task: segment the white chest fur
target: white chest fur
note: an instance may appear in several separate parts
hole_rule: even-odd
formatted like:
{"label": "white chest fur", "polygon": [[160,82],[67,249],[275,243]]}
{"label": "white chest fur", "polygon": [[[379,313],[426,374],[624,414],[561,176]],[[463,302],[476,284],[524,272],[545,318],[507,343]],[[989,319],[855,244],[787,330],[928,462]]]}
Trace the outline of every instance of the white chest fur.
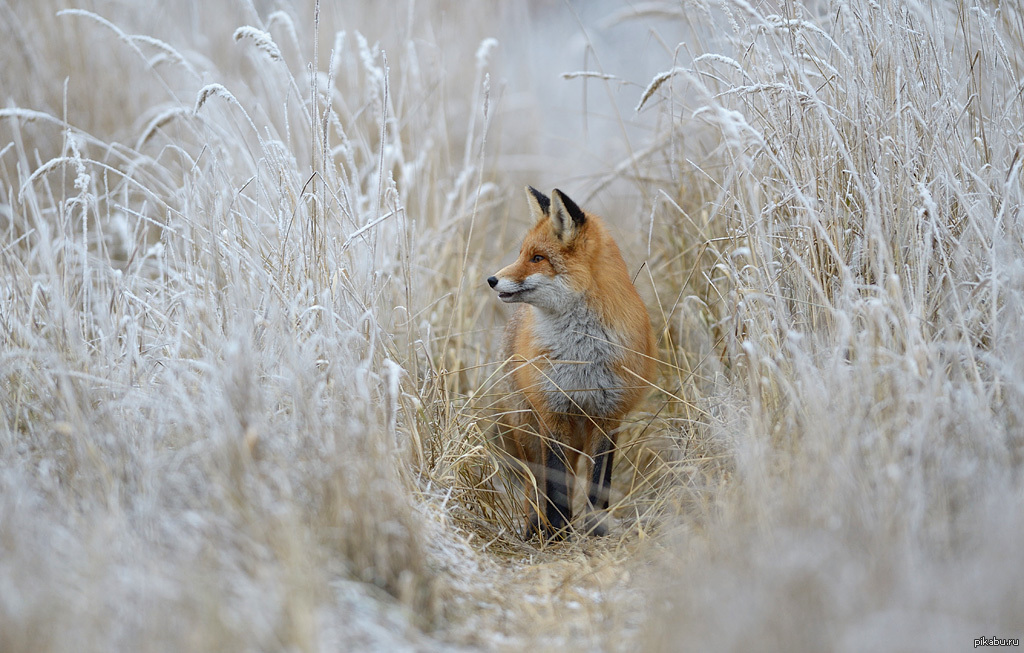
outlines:
{"label": "white chest fur", "polygon": [[597,315],[582,301],[576,300],[556,311],[533,309],[536,313],[535,336],[547,353],[548,365],[540,366],[546,375],[545,386],[550,410],[568,414],[584,413],[594,417],[606,416],[616,411],[622,399],[623,381],[614,370],[614,363],[622,357],[622,344],[614,334],[602,325]]}

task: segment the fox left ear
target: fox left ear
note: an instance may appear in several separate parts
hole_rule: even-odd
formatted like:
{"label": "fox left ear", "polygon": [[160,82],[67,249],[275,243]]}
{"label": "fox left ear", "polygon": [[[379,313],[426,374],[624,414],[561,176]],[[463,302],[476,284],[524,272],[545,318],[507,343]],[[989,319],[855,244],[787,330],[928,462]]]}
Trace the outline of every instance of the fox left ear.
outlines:
{"label": "fox left ear", "polygon": [[549,213],[555,234],[560,240],[567,243],[572,241],[576,236],[586,220],[584,212],[566,195],[556,188],[552,193]]}
{"label": "fox left ear", "polygon": [[536,223],[548,216],[550,207],[550,199],[542,193],[531,186],[527,186],[525,190],[529,207]]}

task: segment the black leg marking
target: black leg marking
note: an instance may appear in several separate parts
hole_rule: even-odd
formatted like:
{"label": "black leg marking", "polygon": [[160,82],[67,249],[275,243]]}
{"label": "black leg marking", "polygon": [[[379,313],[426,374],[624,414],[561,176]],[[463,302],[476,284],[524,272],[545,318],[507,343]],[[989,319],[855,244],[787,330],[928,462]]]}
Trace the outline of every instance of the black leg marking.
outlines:
{"label": "black leg marking", "polygon": [[543,540],[545,532],[538,514],[531,509],[528,514],[524,534],[524,539],[528,541],[532,539],[535,536],[540,536]]}
{"label": "black leg marking", "polygon": [[612,440],[606,436],[601,435],[594,457],[594,462],[588,496],[590,506],[596,510],[605,510],[609,507],[610,489],[614,451]]}
{"label": "black leg marking", "polygon": [[614,442],[607,436],[601,433],[594,456],[594,461],[588,493],[589,510],[583,522],[587,533],[597,536],[605,536],[609,530],[606,524],[607,511],[610,501],[610,490],[612,466],[614,454]]}
{"label": "black leg marking", "polygon": [[572,519],[571,505],[568,488],[567,466],[563,446],[559,443],[552,443],[544,449],[546,457],[544,486],[545,492],[545,515],[551,535],[563,532]]}

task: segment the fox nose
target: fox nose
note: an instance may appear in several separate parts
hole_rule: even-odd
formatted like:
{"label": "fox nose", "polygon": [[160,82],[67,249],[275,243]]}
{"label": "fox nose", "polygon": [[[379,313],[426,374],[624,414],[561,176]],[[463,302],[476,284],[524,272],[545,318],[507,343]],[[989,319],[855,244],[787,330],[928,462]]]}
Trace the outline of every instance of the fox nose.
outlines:
{"label": "fox nose", "polygon": [[487,279],[487,282],[491,288],[494,288],[498,282],[498,278],[496,276],[492,276]]}

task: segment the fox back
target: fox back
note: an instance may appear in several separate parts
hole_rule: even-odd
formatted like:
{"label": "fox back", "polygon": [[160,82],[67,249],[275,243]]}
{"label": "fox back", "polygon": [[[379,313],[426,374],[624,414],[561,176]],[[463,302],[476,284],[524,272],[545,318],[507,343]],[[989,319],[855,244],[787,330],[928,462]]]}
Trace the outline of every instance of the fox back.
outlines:
{"label": "fox back", "polygon": [[[571,472],[580,453],[596,461],[590,499],[607,508],[607,477],[609,481],[615,428],[643,396],[653,372],[654,339],[647,310],[632,283],[620,251],[601,219],[583,211],[557,188],[550,198],[529,187],[526,196],[536,223],[525,237],[517,260],[487,280],[503,302],[519,304],[505,329],[504,357],[512,363],[512,393],[499,427],[506,450],[550,476],[553,462]],[[565,505],[553,506],[558,515],[547,515],[548,521],[561,523],[571,517]],[[596,464],[606,454],[607,470]]]}

